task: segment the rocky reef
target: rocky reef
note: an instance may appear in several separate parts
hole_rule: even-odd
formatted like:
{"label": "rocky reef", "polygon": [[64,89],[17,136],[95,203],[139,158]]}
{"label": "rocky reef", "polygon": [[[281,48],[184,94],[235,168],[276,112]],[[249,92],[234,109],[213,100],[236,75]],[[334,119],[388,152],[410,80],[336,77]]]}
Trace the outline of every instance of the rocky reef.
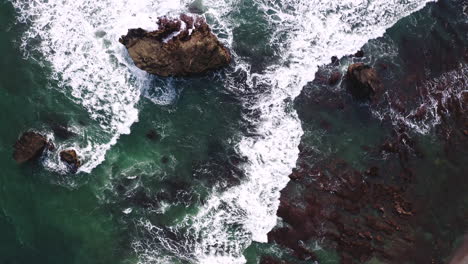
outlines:
{"label": "rocky reef", "polygon": [[231,60],[230,52],[221,43],[212,32],[205,20],[201,17],[182,14],[179,18],[174,18],[160,17],[157,23],[159,28],[155,31],[147,31],[141,28],[129,30],[127,35],[121,37],[119,41],[127,48],[130,56],[137,67],[152,74],[166,77],[169,76],[190,76],[204,73],[211,70],[215,70],[223,67],[229,64]]}
{"label": "rocky reef", "polygon": [[[290,176],[291,181],[281,193],[280,206],[278,211],[279,225],[268,234],[269,242],[282,250],[282,255],[263,255],[260,263],[345,263],[462,263],[466,258],[466,238],[468,210],[465,203],[468,189],[464,182],[466,174],[468,139],[468,71],[467,42],[460,34],[466,27],[466,22],[458,24],[446,21],[439,15],[438,10],[450,11],[454,17],[461,15],[454,3],[438,2],[429,11],[437,20],[437,25],[423,38],[419,35],[409,36],[390,31],[386,36],[368,44],[358,54],[340,59],[333,57],[331,64],[321,67],[314,81],[306,87],[296,101],[296,107],[306,132],[300,146],[300,154],[296,168]],[[369,52],[391,42],[396,48],[399,60],[386,57],[371,58]],[[355,148],[337,140],[353,142]],[[328,257],[322,258],[325,250]],[[317,131],[324,131],[319,137]]]}

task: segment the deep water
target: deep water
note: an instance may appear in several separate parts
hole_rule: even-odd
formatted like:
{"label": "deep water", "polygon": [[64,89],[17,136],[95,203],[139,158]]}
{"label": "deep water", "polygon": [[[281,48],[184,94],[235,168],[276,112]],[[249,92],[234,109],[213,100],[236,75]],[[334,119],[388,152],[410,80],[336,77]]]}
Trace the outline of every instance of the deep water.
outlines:
{"label": "deep water", "polygon": [[[346,111],[330,111],[309,100],[319,90],[318,99],[329,100],[337,95],[327,91],[328,85],[313,83],[318,66],[327,64],[332,55],[344,56],[365,44],[363,61],[370,64],[384,61],[392,68],[383,77],[385,85],[391,87],[397,79],[413,77],[404,88],[411,89],[419,82],[431,80],[466,64],[467,49],[466,2],[452,0],[447,6],[432,4],[393,25],[399,19],[423,6],[426,1],[403,1],[387,6],[379,1],[369,8],[368,19],[356,20],[364,9],[349,3],[318,1],[319,15],[310,2],[260,1],[145,1],[129,4],[125,1],[97,1],[95,11],[84,1],[18,1],[0,0],[0,172],[0,264],[37,264],[198,263],[259,263],[262,255],[271,255],[296,263],[309,263],[294,258],[286,248],[266,240],[266,233],[274,226],[280,191],[287,184],[298,155],[299,147],[313,150],[304,162],[312,163],[337,155],[359,169],[365,169],[369,161],[363,146],[379,145],[387,136],[397,118],[378,119],[380,114],[389,110],[384,104],[372,112],[366,104],[353,102],[341,86],[337,88],[346,103]],[[200,77],[183,79],[151,77],[136,69],[114,38],[131,26],[152,26],[152,9],[158,15],[188,11],[188,6],[204,13],[217,36],[232,49],[236,61],[225,70]],[[442,155],[435,126],[425,127],[434,120],[429,119],[411,131],[425,146],[426,159],[416,161],[416,167],[426,174],[441,176],[421,181],[418,190],[423,197],[434,191],[442,197],[442,191],[432,188],[443,181],[451,188],[450,174],[462,175],[467,169],[464,148],[455,163]],[[84,159],[84,168],[76,174],[65,173],[56,153],[45,155],[38,161],[19,165],[12,159],[13,145],[23,131],[34,130],[52,137],[59,149],[75,147]],[[317,253],[322,263],[339,263],[336,251],[328,249]],[[447,225],[452,221],[440,198],[432,202],[436,213],[447,215]],[[329,19],[329,28],[313,30],[322,19]],[[447,239],[455,239],[466,230],[450,230]],[[341,61],[343,71],[355,58],[343,57]],[[390,26],[385,35],[377,40],[368,40],[379,36]],[[458,188],[456,199],[465,199]],[[342,14],[349,9],[357,14]],[[132,13],[141,14],[141,21]],[[444,22],[454,24],[444,28]]]}

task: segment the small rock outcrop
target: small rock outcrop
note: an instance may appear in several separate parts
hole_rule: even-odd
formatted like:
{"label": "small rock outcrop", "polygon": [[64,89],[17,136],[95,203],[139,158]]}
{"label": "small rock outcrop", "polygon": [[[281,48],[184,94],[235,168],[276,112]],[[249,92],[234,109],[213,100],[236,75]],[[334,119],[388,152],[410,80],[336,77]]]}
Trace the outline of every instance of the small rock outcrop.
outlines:
{"label": "small rock outcrop", "polygon": [[179,18],[172,19],[165,17],[158,18],[158,30],[150,32],[140,28],[136,29],[130,29],[127,35],[121,37],[119,40],[127,49],[132,59],[137,67],[150,73],[164,77],[171,76],[188,76],[200,74],[223,67],[229,64],[231,60],[231,55],[227,48],[223,46],[212,32],[205,20],[201,17],[194,17],[182,14]]}
{"label": "small rock outcrop", "polygon": [[349,92],[357,99],[366,100],[370,99],[380,90],[381,84],[380,80],[377,74],[376,70],[369,66],[362,63],[357,63],[349,66],[347,73],[348,87]]}
{"label": "small rock outcrop", "polygon": [[35,132],[24,132],[14,145],[14,150],[13,157],[17,163],[23,163],[33,159],[37,158],[41,155],[45,148],[53,148],[53,144],[48,142],[46,137]]}
{"label": "small rock outcrop", "polygon": [[340,72],[333,72],[330,76],[329,81],[328,79],[328,84],[331,86],[333,86],[339,83],[341,79],[342,75]]}
{"label": "small rock outcrop", "polygon": [[73,173],[75,173],[81,165],[81,161],[79,159],[77,154],[75,150],[71,149],[67,150],[65,150],[60,152],[60,159],[64,162],[69,165]]}

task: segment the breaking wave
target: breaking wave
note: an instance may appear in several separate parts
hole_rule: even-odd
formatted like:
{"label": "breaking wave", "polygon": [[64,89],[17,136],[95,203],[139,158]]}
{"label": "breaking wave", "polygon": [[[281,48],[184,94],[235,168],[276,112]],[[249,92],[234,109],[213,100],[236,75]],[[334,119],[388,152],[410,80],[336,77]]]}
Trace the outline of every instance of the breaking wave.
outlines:
{"label": "breaking wave", "polygon": [[[430,0],[320,0],[237,1],[233,0],[205,0],[205,14],[216,32],[228,46],[234,47],[233,31],[240,24],[235,11],[247,2],[259,8],[258,15],[264,18],[272,30],[268,44],[277,47],[278,62],[254,72],[248,60],[235,54],[234,72],[228,73],[225,81],[227,89],[254,91],[244,102],[245,118],[255,127],[237,144],[238,153],[248,161],[242,167],[246,177],[240,184],[225,191],[214,189],[213,193],[195,215],[190,215],[173,226],[156,226],[148,219],[141,219],[138,224],[146,238],[134,241],[133,245],[142,263],[176,263],[182,260],[193,263],[246,263],[243,253],[252,241],[267,242],[267,234],[275,225],[280,193],[289,181],[288,176],[295,166],[299,151],[298,147],[303,133],[300,121],[293,107],[293,102],[307,82],[312,81],[319,66],[329,62],[331,55],[340,57],[353,53],[371,39],[380,36],[399,19],[423,7]],[[54,69],[54,79],[59,81],[61,89],[86,109],[91,117],[98,122],[103,132],[86,138],[85,144],[70,143],[85,157],[85,164],[80,170],[89,172],[104,160],[106,151],[116,142],[120,135],[130,133],[130,126],[139,119],[136,107],[142,90],[154,103],[166,103],[174,93],[166,89],[158,95],[163,98],[154,98],[154,94],[146,91],[150,78],[131,63],[124,48],[116,40],[131,27],[153,27],[158,16],[186,11],[189,1],[159,0],[72,0],[53,1],[39,0],[11,0],[19,13],[19,20],[30,25],[23,39],[23,47],[27,55],[37,50]],[[241,84],[233,76],[240,71],[245,75]],[[49,168],[60,163],[51,158]]]}

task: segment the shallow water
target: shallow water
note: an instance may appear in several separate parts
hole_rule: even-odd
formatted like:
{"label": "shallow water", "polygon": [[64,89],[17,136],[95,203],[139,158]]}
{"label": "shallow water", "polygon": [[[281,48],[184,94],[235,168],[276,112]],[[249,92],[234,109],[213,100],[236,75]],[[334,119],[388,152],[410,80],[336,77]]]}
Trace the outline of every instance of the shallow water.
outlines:
{"label": "shallow water", "polygon": [[[318,67],[329,62],[331,55],[343,56],[353,53],[369,40],[380,36],[398,20],[422,8],[428,1],[259,1],[209,0],[195,2],[222,41],[233,51],[235,61],[228,69],[200,78],[181,79],[152,77],[135,68],[117,38],[131,27],[152,28],[158,16],[188,11],[188,1],[78,1],[2,1],[0,6],[1,20],[0,47],[5,55],[0,61],[2,68],[0,83],[2,120],[8,127],[0,130],[0,165],[5,172],[2,176],[0,227],[7,234],[0,247],[6,254],[0,254],[0,261],[21,263],[98,263],[238,263],[255,262],[259,259],[243,252],[253,241],[266,243],[266,235],[275,225],[280,192],[286,185],[299,153],[298,147],[304,132],[293,102],[307,83],[313,80]],[[40,162],[17,166],[11,158],[11,146],[22,132],[31,128],[54,137],[58,149],[75,147],[85,163],[77,175],[68,175],[56,152],[43,157]],[[372,144],[379,129],[379,123],[373,123],[361,142],[342,142],[340,137],[329,139],[338,144],[350,144],[349,157],[361,143]],[[53,129],[64,125],[77,135],[64,139]],[[352,126],[366,126],[361,121],[349,119]],[[319,135],[306,129],[306,139]],[[370,52],[377,57],[381,51]]]}

